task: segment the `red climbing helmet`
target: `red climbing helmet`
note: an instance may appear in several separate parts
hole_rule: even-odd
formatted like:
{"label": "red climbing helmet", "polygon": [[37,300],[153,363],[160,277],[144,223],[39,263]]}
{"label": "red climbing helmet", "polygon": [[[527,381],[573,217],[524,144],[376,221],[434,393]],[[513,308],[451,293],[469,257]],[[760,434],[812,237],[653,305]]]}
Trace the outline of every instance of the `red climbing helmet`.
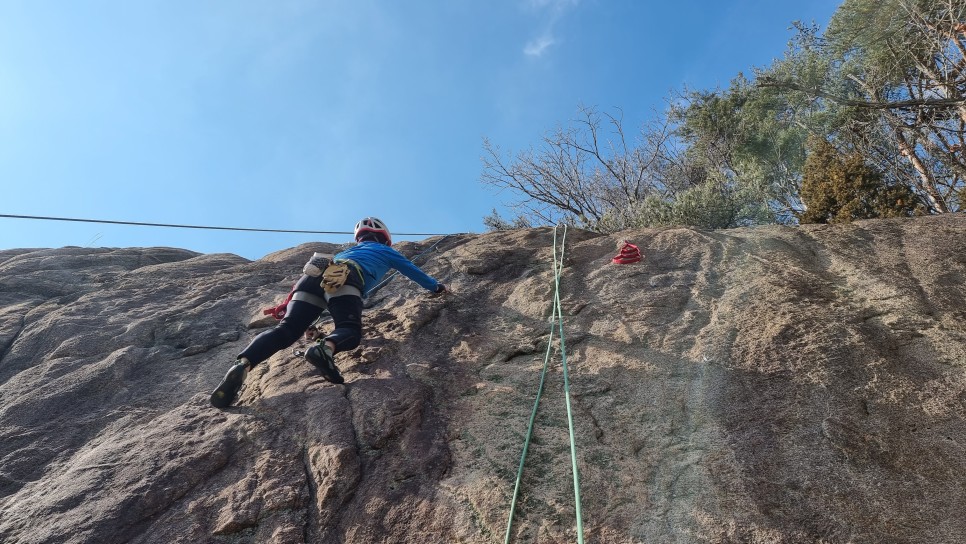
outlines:
{"label": "red climbing helmet", "polygon": [[385,245],[391,245],[391,238],[390,233],[385,224],[380,219],[373,217],[366,217],[357,223],[354,230],[354,236],[357,243],[365,233],[375,233],[381,236],[384,240]]}

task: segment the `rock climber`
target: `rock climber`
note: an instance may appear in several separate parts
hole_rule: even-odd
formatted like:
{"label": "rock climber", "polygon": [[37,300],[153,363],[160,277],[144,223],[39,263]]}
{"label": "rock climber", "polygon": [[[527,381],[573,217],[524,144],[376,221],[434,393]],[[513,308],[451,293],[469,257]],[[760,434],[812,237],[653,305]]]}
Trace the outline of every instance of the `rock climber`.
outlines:
{"label": "rock climber", "polygon": [[303,268],[303,274],[294,286],[292,296],[285,307],[283,317],[276,327],[255,337],[239,355],[210,397],[211,404],[218,408],[225,408],[233,402],[252,367],[267,359],[276,352],[291,345],[328,309],[334,321],[334,330],[306,351],[305,359],[319,370],[327,381],[338,384],[345,382],[336,365],[334,355],[340,352],[355,349],[362,340],[362,324],[363,296],[370,292],[390,269],[395,269],[434,294],[446,292],[445,286],[424,272],[391,246],[391,235],[385,224],[376,217],[366,217],[357,223],[354,230],[356,245],[335,255],[331,262],[320,254],[314,254]]}

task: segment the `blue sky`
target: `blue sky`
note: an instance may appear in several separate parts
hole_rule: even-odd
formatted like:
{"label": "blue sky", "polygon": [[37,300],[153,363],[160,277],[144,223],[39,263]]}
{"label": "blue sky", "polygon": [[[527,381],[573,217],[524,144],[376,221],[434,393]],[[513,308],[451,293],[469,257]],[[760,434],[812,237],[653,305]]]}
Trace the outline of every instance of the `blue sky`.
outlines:
{"label": "blue sky", "polygon": [[[482,218],[514,197],[480,184],[483,137],[510,152],[536,145],[544,133],[575,118],[580,105],[623,110],[625,125],[635,129],[663,109],[666,96],[686,85],[704,90],[724,86],[739,72],[768,64],[783,53],[794,20],[825,24],[840,2],[828,0],[686,0],[675,2],[583,0],[318,1],[56,0],[0,0],[0,214],[297,230],[350,231],[357,220],[370,214],[382,218],[394,232],[430,233],[483,232]],[[230,232],[39,221],[0,218],[0,248],[171,246],[209,253],[230,252],[252,259],[308,241],[348,242],[349,236]]]}

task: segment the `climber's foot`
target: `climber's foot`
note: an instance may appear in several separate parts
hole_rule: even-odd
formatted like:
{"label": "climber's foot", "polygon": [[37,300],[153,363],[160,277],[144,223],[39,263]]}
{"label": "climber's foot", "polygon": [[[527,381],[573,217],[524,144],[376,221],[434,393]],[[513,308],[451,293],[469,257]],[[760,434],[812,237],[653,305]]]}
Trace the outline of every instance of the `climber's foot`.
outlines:
{"label": "climber's foot", "polygon": [[211,404],[217,408],[224,408],[230,406],[234,400],[244,382],[248,372],[248,363],[241,361],[237,361],[228,371],[220,384],[212,393],[210,399]]}
{"label": "climber's foot", "polygon": [[334,358],[330,348],[323,342],[321,342],[314,345],[307,350],[305,354],[305,359],[319,370],[324,378],[328,381],[333,383],[340,384],[344,383],[344,380],[335,364]]}

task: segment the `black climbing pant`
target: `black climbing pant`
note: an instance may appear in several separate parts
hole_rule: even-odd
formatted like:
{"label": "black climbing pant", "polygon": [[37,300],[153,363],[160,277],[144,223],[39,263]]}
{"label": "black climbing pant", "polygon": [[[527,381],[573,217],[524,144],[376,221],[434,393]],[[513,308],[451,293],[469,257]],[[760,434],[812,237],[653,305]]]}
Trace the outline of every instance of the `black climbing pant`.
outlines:
{"label": "black climbing pant", "polygon": [[[248,359],[252,366],[259,364],[277,352],[294,344],[321,314],[324,309],[306,301],[291,300],[286,307],[285,316],[275,327],[256,336],[252,341],[238,356]],[[335,353],[355,349],[360,344],[362,335],[362,317],[363,303],[361,297],[353,295],[344,295],[329,299],[328,308],[333,318],[335,329],[325,339],[333,342],[336,346]],[[303,275],[295,285],[296,292],[303,291],[323,298],[325,294],[320,284],[322,278]]]}
{"label": "black climbing pant", "polygon": [[333,318],[335,329],[324,339],[335,343],[335,353],[355,349],[360,344],[362,336],[362,318],[363,302],[361,297],[353,295],[344,295],[328,299],[328,308]]}
{"label": "black climbing pant", "polygon": [[[238,356],[248,359],[253,366],[265,360],[278,351],[292,345],[312,324],[321,314],[324,309],[309,302],[298,300],[291,300],[286,307],[285,317],[272,329],[258,335]],[[295,292],[305,292],[324,299],[325,292],[321,285],[322,277],[302,275],[293,288]]]}
{"label": "black climbing pant", "polygon": [[252,341],[238,356],[249,360],[252,366],[265,360],[275,353],[294,344],[321,314],[324,309],[307,302],[292,299],[287,306],[284,318],[272,329],[264,332],[255,337]]}

